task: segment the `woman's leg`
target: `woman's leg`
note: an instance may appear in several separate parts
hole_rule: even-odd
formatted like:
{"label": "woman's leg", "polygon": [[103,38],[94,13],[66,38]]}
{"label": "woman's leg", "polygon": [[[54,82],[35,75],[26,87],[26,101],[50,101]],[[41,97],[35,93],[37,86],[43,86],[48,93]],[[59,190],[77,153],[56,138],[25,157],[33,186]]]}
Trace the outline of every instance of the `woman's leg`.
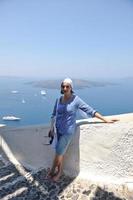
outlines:
{"label": "woman's leg", "polygon": [[57,181],[60,177],[62,172],[63,166],[62,168],[63,164],[63,160],[64,156],[62,155],[57,155],[56,153],[55,159],[56,157],[55,162],[53,166],[53,169],[51,170],[54,170],[54,175],[52,176],[52,180]]}
{"label": "woman's leg", "polygon": [[58,141],[56,149],[56,153],[53,163],[52,167],[50,171],[50,175],[53,180],[56,181],[58,180],[61,175],[62,171],[63,163],[64,156],[67,150],[69,145],[71,142],[73,136],[71,135],[64,135],[60,136],[60,137]]}
{"label": "woman's leg", "polygon": [[56,157],[55,155],[53,162],[51,170],[49,167],[48,169],[48,173],[47,177],[50,178],[55,174],[56,164]]}
{"label": "woman's leg", "polygon": [[60,176],[62,171],[63,159],[63,157],[65,156],[61,155],[56,154],[54,159],[52,167],[48,174],[48,175],[51,179],[53,176],[58,176],[56,175]]}

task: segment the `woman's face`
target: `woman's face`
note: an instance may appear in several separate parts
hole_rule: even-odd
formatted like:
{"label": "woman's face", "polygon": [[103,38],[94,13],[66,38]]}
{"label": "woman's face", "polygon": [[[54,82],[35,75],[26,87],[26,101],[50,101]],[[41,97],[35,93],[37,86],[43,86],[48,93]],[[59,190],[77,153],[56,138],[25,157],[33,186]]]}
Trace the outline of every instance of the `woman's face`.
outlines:
{"label": "woman's face", "polygon": [[63,94],[71,94],[72,89],[70,84],[66,83],[62,83],[61,86],[61,90]]}

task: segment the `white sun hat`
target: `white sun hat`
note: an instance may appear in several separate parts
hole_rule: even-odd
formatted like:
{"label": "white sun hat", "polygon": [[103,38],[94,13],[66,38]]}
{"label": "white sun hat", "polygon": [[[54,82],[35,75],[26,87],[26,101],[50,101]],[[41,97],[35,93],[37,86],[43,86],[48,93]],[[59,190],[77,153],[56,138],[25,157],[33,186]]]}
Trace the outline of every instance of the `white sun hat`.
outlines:
{"label": "white sun hat", "polygon": [[72,89],[73,87],[73,83],[71,79],[69,78],[65,78],[63,81],[63,83],[66,83],[70,85]]}

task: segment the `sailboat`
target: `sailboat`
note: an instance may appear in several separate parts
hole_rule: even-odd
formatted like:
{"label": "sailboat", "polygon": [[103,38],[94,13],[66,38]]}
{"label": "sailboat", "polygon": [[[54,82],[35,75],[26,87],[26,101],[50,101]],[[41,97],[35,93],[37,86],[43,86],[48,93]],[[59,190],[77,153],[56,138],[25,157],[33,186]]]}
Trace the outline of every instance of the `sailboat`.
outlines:
{"label": "sailboat", "polygon": [[46,91],[45,90],[41,90],[41,93],[40,91],[41,95],[45,96],[46,95]]}
{"label": "sailboat", "polygon": [[26,103],[27,102],[23,99],[22,98],[22,103]]}
{"label": "sailboat", "polygon": [[16,90],[12,90],[11,93],[13,94],[17,94],[19,92]]}

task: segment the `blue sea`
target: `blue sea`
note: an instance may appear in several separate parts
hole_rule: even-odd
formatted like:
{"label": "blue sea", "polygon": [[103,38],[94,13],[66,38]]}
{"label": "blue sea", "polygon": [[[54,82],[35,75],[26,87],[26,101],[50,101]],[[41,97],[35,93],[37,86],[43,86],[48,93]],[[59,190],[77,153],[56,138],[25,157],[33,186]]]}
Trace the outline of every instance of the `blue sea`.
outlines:
{"label": "blue sea", "polygon": [[[49,124],[51,115],[56,98],[60,96],[60,89],[45,89],[46,93],[46,96],[42,96],[40,92],[43,88],[34,87],[32,84],[26,84],[29,82],[34,80],[34,79],[10,77],[0,77],[0,123],[4,123],[8,126],[23,126],[41,124]],[[94,87],[76,90],[74,92],[78,95],[88,104],[104,115],[109,115],[125,113],[129,113],[133,112],[133,78],[127,78],[123,79],[116,79],[109,81],[116,84],[112,85],[108,85],[103,87]],[[2,116],[13,115],[22,119],[19,121],[2,121]],[[77,119],[85,117],[84,113],[80,113],[80,114]],[[10,91],[15,90],[19,93],[14,94]]]}

